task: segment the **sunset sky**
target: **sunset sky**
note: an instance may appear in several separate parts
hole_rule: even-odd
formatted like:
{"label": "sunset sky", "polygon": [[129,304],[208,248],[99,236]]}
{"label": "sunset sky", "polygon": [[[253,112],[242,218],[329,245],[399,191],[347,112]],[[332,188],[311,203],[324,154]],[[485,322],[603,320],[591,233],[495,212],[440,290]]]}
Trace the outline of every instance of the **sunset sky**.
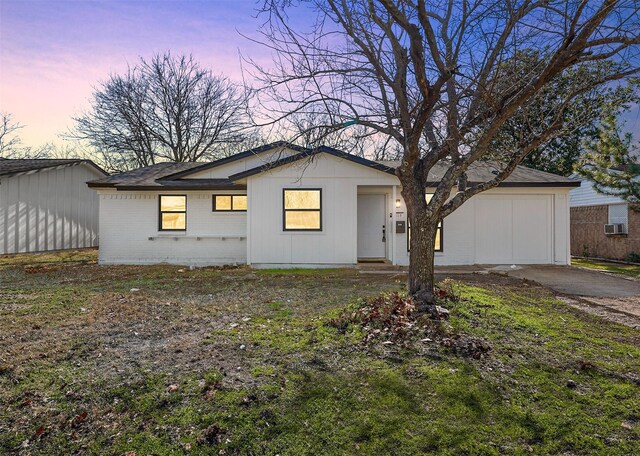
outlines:
{"label": "sunset sky", "polygon": [[[241,36],[239,32],[254,36],[262,20],[256,18],[256,0],[213,0],[202,2],[190,0],[131,1],[31,0],[0,0],[0,111],[11,113],[14,120],[26,126],[19,132],[26,145],[37,146],[49,141],[59,141],[58,135],[65,132],[72,124],[72,117],[88,107],[93,86],[113,73],[119,73],[126,69],[128,63],[135,64],[140,56],[149,57],[155,53],[170,50],[175,54],[192,54],[202,65],[236,80],[240,78],[240,53],[267,62],[271,57],[264,49]],[[637,108],[625,116],[628,130],[640,131],[640,114]]]}
{"label": "sunset sky", "polygon": [[93,86],[113,73],[123,72],[129,64],[135,64],[139,56],[148,57],[155,53],[170,50],[176,54],[192,54],[204,66],[235,79],[240,77],[240,51],[254,58],[269,58],[268,52],[238,34],[254,34],[261,21],[255,18],[256,1],[252,0],[212,0],[203,2],[171,0],[155,1],[104,1],[0,0],[0,111],[12,113],[13,120],[26,126],[19,132],[25,144],[36,146],[55,139],[72,125],[72,116],[88,108]]}

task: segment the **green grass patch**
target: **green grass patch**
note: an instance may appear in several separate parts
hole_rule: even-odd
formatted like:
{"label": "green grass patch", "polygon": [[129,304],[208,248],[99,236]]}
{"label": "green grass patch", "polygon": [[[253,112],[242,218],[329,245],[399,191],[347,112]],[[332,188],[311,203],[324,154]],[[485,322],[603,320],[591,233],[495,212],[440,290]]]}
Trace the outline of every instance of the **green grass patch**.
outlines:
{"label": "green grass patch", "polygon": [[433,343],[427,351],[395,344],[363,345],[365,329],[354,324],[337,327],[328,323],[356,307],[362,298],[400,289],[403,284],[383,276],[362,276],[349,270],[286,270],[262,271],[203,269],[180,272],[176,266],[103,267],[71,261],[55,269],[28,272],[22,262],[0,270],[0,454],[23,453],[38,455],[61,454],[247,454],[313,455],[317,454],[480,455],[527,454],[640,455],[640,331],[581,312],[557,300],[544,289],[489,276],[476,278],[480,283],[448,283],[461,299],[450,303],[451,318],[445,329],[447,335],[462,332],[489,342],[493,348],[482,360],[463,357]]}
{"label": "green grass patch", "polygon": [[640,266],[636,265],[613,263],[588,259],[582,259],[574,258],[572,261],[572,265],[603,271],[616,274],[625,275],[631,277],[640,277]]}

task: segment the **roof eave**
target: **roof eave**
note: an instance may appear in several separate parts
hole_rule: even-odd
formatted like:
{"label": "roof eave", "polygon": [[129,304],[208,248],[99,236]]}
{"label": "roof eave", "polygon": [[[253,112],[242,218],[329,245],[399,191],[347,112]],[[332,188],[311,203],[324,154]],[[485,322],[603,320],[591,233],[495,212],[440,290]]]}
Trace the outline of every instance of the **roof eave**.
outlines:
{"label": "roof eave", "polygon": [[396,176],[395,169],[387,166],[367,159],[349,154],[327,146],[320,146],[319,148],[303,152],[296,155],[289,156],[267,164],[234,174],[229,176],[229,180],[234,181],[240,180],[298,161],[302,159],[310,158],[320,153],[326,153],[367,167],[382,172]]}
{"label": "roof eave", "polygon": [[142,185],[113,185],[107,186],[103,184],[88,185],[92,188],[101,189],[99,188],[108,189],[114,189],[118,191],[203,191],[226,190],[246,190],[246,186],[238,184],[226,185],[204,186],[190,186],[186,185],[182,186],[170,186],[158,185],[154,186]]}
{"label": "roof eave", "polygon": [[245,158],[279,148],[287,148],[299,152],[303,152],[309,150],[303,147],[283,141],[279,141],[277,142],[271,143],[251,149],[223,158],[214,161],[209,163],[205,163],[199,166],[162,177],[157,180],[171,180],[183,177],[210,169]]}
{"label": "roof eave", "polygon": [[84,159],[77,159],[79,160],[74,160],[67,163],[61,163],[49,166],[46,166],[18,171],[8,172],[4,173],[0,173],[0,177],[4,177],[9,178],[24,175],[34,174],[39,172],[51,170],[60,169],[80,165],[87,165],[91,167],[97,171],[105,176],[110,176],[107,172],[92,161]]}

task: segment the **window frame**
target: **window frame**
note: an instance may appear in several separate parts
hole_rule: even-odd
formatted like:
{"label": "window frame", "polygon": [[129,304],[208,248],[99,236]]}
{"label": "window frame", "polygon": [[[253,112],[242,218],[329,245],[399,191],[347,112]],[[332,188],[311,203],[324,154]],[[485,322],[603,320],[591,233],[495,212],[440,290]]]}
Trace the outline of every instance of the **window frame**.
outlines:
{"label": "window frame", "polygon": [[[629,207],[628,203],[615,203],[607,205],[607,220],[608,224],[623,224],[628,228],[629,218]],[[619,216],[612,216],[612,207],[614,206],[624,209],[624,218]],[[613,220],[615,219],[624,219],[623,222]]]}
{"label": "window frame", "polygon": [[[439,222],[436,232],[436,237],[439,231],[440,239],[440,246],[437,250],[434,246],[434,252],[438,253],[442,253],[444,250],[444,242],[443,231],[444,233],[443,226],[444,224],[442,218]],[[411,227],[409,221],[407,221],[407,252],[410,252],[410,233]]]}
{"label": "window frame", "polygon": [[[187,217],[188,203],[188,199],[186,194],[160,194],[158,198],[158,208],[159,212],[158,227],[158,231],[170,231],[187,232]],[[183,229],[177,228],[163,228],[162,221],[162,215],[165,213],[174,214],[178,214],[183,213],[185,216],[185,226]],[[185,203],[185,211],[162,211],[162,196],[173,197],[184,197]]]}
{"label": "window frame", "polygon": [[[283,188],[282,195],[282,224],[283,232],[319,232],[323,231],[323,207],[322,188]],[[285,204],[286,202],[286,191],[319,191],[319,209],[287,209]],[[286,228],[286,215],[288,211],[305,212],[319,212],[319,228]]]}
{"label": "window frame", "polygon": [[[247,212],[248,204],[248,194],[212,194],[212,212],[225,212],[230,213]],[[231,209],[216,209],[216,196],[227,196],[231,197]],[[247,200],[247,208],[243,209],[234,209],[234,197],[238,196],[244,196]]]}

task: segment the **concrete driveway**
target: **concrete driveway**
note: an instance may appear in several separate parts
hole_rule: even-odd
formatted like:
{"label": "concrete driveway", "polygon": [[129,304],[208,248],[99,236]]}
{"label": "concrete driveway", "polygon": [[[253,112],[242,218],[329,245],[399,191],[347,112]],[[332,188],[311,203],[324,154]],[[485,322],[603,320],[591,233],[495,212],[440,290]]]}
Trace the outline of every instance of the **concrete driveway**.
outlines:
{"label": "concrete driveway", "polygon": [[614,297],[618,298],[637,297],[640,301],[640,281],[632,280],[608,274],[575,267],[551,266],[527,266],[511,271],[505,271],[508,276],[537,282],[560,293],[584,297]]}
{"label": "concrete driveway", "polygon": [[529,280],[538,283],[563,295],[568,295],[576,297],[591,304],[604,307],[615,312],[619,312],[636,317],[640,317],[640,281],[625,278],[610,274],[573,267],[544,265],[546,266],[526,266],[513,269],[507,267],[491,268],[488,272],[500,272],[510,277]]}

